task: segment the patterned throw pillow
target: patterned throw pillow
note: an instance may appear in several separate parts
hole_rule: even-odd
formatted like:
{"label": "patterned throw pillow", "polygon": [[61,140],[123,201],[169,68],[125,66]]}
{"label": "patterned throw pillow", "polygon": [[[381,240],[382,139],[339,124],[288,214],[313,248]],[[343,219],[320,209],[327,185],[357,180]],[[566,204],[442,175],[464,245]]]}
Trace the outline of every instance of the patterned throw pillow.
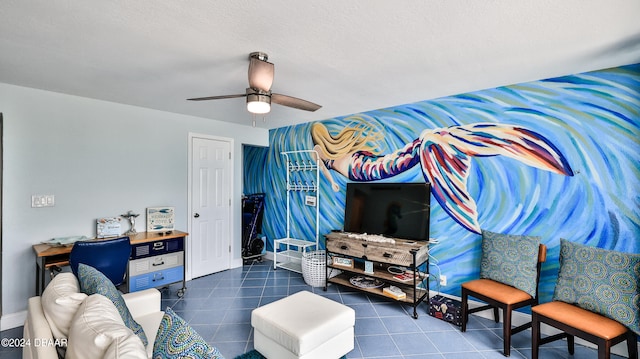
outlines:
{"label": "patterned throw pillow", "polygon": [[78,277],[80,284],[81,291],[89,295],[96,294],[100,294],[110,299],[118,310],[126,326],[132,330],[142,341],[146,348],[148,342],[147,338],[141,325],[134,320],[122,296],[111,281],[103,274],[93,267],[80,263],[78,267]]}
{"label": "patterned throw pillow", "polygon": [[603,315],[619,322],[640,335],[640,254],[632,254],[603,249],[571,242],[561,238],[560,270],[554,293],[553,299],[576,305],[584,309]]}
{"label": "patterned throw pillow", "polygon": [[525,292],[535,298],[536,293],[536,283],[538,256],[540,241],[540,237],[517,235],[511,235],[495,233],[483,230],[482,233],[482,253],[480,277],[493,280],[498,282],[512,286]]}
{"label": "patterned throw pillow", "polygon": [[191,327],[168,306],[167,309],[161,321],[156,337],[153,349],[153,359],[172,359],[183,358],[198,359],[202,358],[213,359],[225,359],[217,348],[211,346]]}

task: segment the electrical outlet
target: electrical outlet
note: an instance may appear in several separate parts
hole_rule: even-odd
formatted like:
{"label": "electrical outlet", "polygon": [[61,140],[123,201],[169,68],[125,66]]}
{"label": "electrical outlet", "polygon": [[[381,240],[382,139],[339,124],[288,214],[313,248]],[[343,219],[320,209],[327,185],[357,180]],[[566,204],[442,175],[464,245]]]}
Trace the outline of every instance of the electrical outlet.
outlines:
{"label": "electrical outlet", "polygon": [[447,279],[446,275],[440,275],[440,285],[443,286],[447,286]]}

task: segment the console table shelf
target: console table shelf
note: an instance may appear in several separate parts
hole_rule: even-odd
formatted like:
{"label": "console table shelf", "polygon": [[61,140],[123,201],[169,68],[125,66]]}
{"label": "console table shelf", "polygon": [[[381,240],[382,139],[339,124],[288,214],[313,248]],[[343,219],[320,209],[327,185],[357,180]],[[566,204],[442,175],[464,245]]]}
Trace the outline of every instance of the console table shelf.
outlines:
{"label": "console table shelf", "polygon": [[[342,285],[348,287],[353,288],[365,292],[382,296],[384,296],[383,292],[383,288],[362,288],[355,286],[350,283],[350,277],[354,274],[347,273],[343,273],[339,275],[331,278],[329,282]],[[397,283],[404,288],[403,289],[407,295],[407,297],[397,301],[413,305],[414,305],[414,295],[418,298],[424,297],[428,292],[426,289],[406,287],[408,285],[405,283]],[[414,313],[414,316],[417,320],[417,313]]]}

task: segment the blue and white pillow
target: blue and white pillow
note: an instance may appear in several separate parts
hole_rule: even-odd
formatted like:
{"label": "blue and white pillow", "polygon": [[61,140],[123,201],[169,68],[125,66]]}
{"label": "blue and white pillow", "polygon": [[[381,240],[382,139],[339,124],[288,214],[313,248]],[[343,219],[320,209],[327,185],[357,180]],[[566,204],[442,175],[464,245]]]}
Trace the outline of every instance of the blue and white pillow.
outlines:
{"label": "blue and white pillow", "polygon": [[619,252],[571,242],[565,239],[561,239],[560,264],[560,270],[554,293],[553,299],[576,305],[584,309],[603,315],[619,322],[640,335],[640,254]]}
{"label": "blue and white pillow", "polygon": [[93,267],[80,263],[78,267],[78,277],[81,291],[87,295],[100,294],[111,300],[120,314],[125,325],[133,331],[142,341],[146,348],[148,340],[141,325],[134,320],[122,296],[111,281],[102,273]]}
{"label": "blue and white pillow", "polygon": [[540,237],[520,235],[514,235],[495,233],[483,230],[482,233],[482,253],[480,277],[489,279],[512,286],[525,292],[535,298],[537,286],[537,272],[538,256],[540,241]]}
{"label": "blue and white pillow", "polygon": [[153,351],[153,359],[176,359],[180,358],[195,359],[207,358],[208,359],[225,359],[217,348],[211,346],[191,327],[168,306],[167,309],[161,321],[154,344]]}

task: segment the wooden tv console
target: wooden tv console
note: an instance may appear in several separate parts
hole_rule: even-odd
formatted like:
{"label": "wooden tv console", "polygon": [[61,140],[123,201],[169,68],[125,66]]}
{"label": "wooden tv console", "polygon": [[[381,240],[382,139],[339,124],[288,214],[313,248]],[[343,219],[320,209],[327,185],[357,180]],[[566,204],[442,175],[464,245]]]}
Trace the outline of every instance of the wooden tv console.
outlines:
{"label": "wooden tv console", "polygon": [[[428,284],[429,258],[429,241],[416,241],[343,232],[331,232],[325,236],[326,240],[326,251],[329,259],[326,272],[324,290],[326,291],[329,283],[334,283],[377,295],[389,297],[382,290],[391,286],[399,287],[407,296],[397,300],[403,303],[410,304],[413,308],[413,318],[418,319],[417,306],[429,296]],[[378,287],[362,287],[352,284],[352,279],[357,276],[371,278],[385,284]],[[390,269],[405,268],[411,279],[400,280],[396,277],[397,273],[390,273]],[[365,261],[371,262],[369,268],[365,268]],[[342,271],[340,275],[333,276],[336,270]],[[418,269],[426,263],[423,272]],[[366,269],[373,270],[373,272],[365,271]]]}

